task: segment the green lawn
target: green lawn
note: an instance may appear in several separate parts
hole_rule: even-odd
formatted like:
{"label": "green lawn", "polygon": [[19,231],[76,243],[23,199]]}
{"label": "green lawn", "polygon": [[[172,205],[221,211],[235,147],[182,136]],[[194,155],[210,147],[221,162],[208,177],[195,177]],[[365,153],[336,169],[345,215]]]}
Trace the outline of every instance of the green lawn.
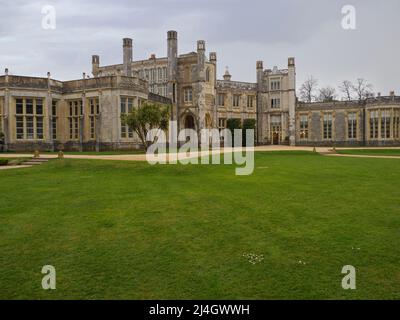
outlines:
{"label": "green lawn", "polygon": [[[314,153],[292,153],[256,153],[256,168],[252,176],[234,176],[234,165],[195,166],[169,165],[151,166],[143,162],[117,162],[94,160],[54,160],[41,166],[0,172],[0,299],[13,299],[222,299],[361,299],[400,299],[400,205],[400,164],[398,160],[325,157]],[[41,267],[48,264],[55,266],[57,273],[57,290],[45,292],[41,287]],[[341,287],[341,269],[345,264],[357,267],[357,290],[344,291]],[[251,264],[244,254],[264,255],[260,263]]]}
{"label": "green lawn", "polygon": [[343,154],[365,155],[369,155],[378,156],[376,155],[383,156],[400,156],[400,149],[345,149],[343,150],[337,150],[338,153]]}

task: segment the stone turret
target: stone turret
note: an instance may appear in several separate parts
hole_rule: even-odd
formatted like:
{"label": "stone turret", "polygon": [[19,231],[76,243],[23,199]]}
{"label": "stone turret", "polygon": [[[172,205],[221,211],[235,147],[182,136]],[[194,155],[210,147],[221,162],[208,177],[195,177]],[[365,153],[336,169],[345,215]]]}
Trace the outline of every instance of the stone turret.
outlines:
{"label": "stone turret", "polygon": [[206,46],[204,40],[197,40],[197,79],[198,81],[195,87],[197,107],[196,110],[196,116],[198,123],[198,130],[205,127],[205,115],[206,111],[205,90],[205,82],[206,78],[205,61],[206,59],[205,54]]}
{"label": "stone turret", "polygon": [[174,103],[176,100],[176,87],[172,84],[176,84],[177,77],[178,45],[177,31],[167,31],[167,46],[168,62],[167,69],[169,85],[168,86],[168,96]]}
{"label": "stone turret", "polygon": [[256,63],[257,81],[258,89],[261,90],[262,83],[263,79],[263,61],[257,61]]}
{"label": "stone turret", "polygon": [[178,62],[178,38],[177,31],[172,30],[167,32],[167,60],[168,58],[167,67],[167,74],[168,78],[167,93],[168,98],[172,101],[173,105],[173,109],[171,113],[171,119],[176,121],[178,112],[176,102],[177,104],[177,84]]}
{"label": "stone turret", "polygon": [[198,80],[200,81],[204,81],[205,79],[205,41],[203,40],[198,40],[197,43],[197,58],[198,76]]}
{"label": "stone turret", "polygon": [[217,60],[217,56],[216,52],[210,52],[209,56],[209,60],[211,63],[216,64]]}
{"label": "stone turret", "polygon": [[225,81],[230,81],[231,79],[231,75],[229,71],[229,69],[227,66],[226,69],[225,73],[223,77]]}
{"label": "stone turret", "polygon": [[133,52],[132,39],[130,38],[124,38],[123,41],[123,71],[125,76],[132,76],[132,70]]}
{"label": "stone turret", "polygon": [[256,99],[257,99],[256,105],[257,119],[257,143],[261,143],[262,137],[264,130],[264,120],[262,99],[262,89],[264,70],[263,63],[264,62],[260,60],[256,62],[256,67],[257,89],[257,95]]}
{"label": "stone turret", "polygon": [[295,145],[296,136],[295,119],[296,94],[296,77],[295,62],[295,58],[293,57],[289,57],[288,60],[288,75],[289,79],[288,80],[289,102],[289,142],[291,146]]}

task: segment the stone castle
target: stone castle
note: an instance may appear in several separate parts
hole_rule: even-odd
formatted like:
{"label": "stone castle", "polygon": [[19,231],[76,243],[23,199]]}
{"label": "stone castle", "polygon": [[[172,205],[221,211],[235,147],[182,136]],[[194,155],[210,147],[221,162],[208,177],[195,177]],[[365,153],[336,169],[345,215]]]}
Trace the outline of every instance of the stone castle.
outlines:
{"label": "stone castle", "polygon": [[228,119],[254,119],[256,123],[256,144],[263,145],[273,144],[329,146],[400,145],[400,99],[393,92],[388,96],[380,96],[362,101],[336,101],[320,103],[302,103],[296,99],[296,71],[295,58],[289,57],[287,69],[265,69],[262,61],[256,61],[256,83],[233,81],[227,68],[222,80],[217,80],[217,54],[211,51],[207,57],[205,40],[198,40],[196,51],[184,54],[178,54],[178,36],[176,31],[167,31],[167,57],[158,58],[153,53],[148,60],[134,61],[133,56],[133,43],[131,38],[123,38],[123,62],[117,65],[101,66],[99,55],[92,55],[92,78],[84,74],[82,79],[62,82],[52,79],[50,73],[44,78],[10,75],[7,69],[0,79],[0,125],[5,149],[18,151],[38,149],[47,150],[114,150],[140,148],[140,142],[135,133],[121,123],[121,115],[126,114],[147,100],[171,105],[171,120],[177,121],[179,129],[226,128]]}

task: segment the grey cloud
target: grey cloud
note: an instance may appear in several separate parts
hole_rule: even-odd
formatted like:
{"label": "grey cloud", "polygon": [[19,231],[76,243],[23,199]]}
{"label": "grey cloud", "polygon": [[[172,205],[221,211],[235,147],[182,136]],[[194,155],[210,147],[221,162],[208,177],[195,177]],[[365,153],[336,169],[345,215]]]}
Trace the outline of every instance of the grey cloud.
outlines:
{"label": "grey cloud", "polygon": [[[179,30],[179,49],[181,53],[194,50],[197,39],[207,40],[207,50],[218,51],[219,71],[220,76],[228,64],[235,80],[255,81],[255,61],[261,59],[268,68],[276,65],[285,68],[288,56],[297,56],[298,85],[311,73],[319,79],[321,85],[336,85],[343,79],[367,78],[374,83],[376,89],[385,93],[393,89],[400,91],[398,80],[400,66],[397,61],[400,51],[397,33],[400,27],[397,15],[400,10],[400,2],[396,0],[351,0],[357,11],[358,27],[357,31],[344,31],[340,26],[342,5],[348,4],[349,0],[288,0],[274,1],[250,0],[246,1],[232,0],[119,0],[88,0],[4,1],[0,2],[0,68],[8,67],[13,73],[43,76],[50,70],[55,78],[70,79],[80,77],[83,71],[90,72],[90,55],[100,54],[102,64],[120,63],[121,59],[121,38],[134,37],[134,58],[145,59],[151,52],[163,57],[166,53],[166,31],[170,29]],[[57,29],[53,31],[41,29],[41,7],[48,4],[53,5],[57,8]]]}

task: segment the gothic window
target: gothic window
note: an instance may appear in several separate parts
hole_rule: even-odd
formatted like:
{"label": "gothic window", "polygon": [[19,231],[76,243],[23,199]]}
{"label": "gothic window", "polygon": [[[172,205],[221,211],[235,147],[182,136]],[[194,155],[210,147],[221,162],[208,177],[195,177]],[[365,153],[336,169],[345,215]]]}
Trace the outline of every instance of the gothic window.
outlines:
{"label": "gothic window", "polygon": [[52,100],[52,121],[51,119],[52,127],[52,138],[53,140],[57,140],[57,122],[58,118],[57,109],[57,100]]}
{"label": "gothic window", "polygon": [[377,139],[378,137],[378,126],[379,124],[378,111],[371,111],[370,114],[370,138],[373,139]]}
{"label": "gothic window", "polygon": [[193,92],[192,88],[185,88],[184,91],[184,102],[187,103],[191,103],[193,100]]}
{"label": "gothic window", "polygon": [[324,114],[323,119],[323,139],[326,140],[331,140],[332,138],[332,129],[333,127],[332,114]]}
{"label": "gothic window", "polygon": [[352,112],[348,114],[348,139],[356,139],[357,137],[357,113],[353,112]]}
{"label": "gothic window", "polygon": [[220,130],[223,129],[227,128],[226,127],[226,118],[219,118],[218,121],[218,126]]}
{"label": "gothic window", "polygon": [[276,109],[280,108],[280,98],[272,98],[271,101],[271,108]]}
{"label": "gothic window", "polygon": [[248,95],[247,98],[247,108],[253,108],[254,106],[254,96],[252,95]]}
{"label": "gothic window", "polygon": [[210,82],[210,70],[208,67],[206,70],[206,82]]}
{"label": "gothic window", "polygon": [[381,138],[386,139],[390,139],[390,123],[391,121],[390,110],[383,110],[381,114]]}
{"label": "gothic window", "polygon": [[236,94],[234,95],[233,96],[233,107],[239,107],[240,105],[240,95]]}
{"label": "gothic window", "polygon": [[309,131],[308,120],[308,116],[306,115],[301,115],[300,118],[300,139],[303,140],[307,140],[308,138]]}
{"label": "gothic window", "polygon": [[16,115],[17,113],[16,122],[16,139],[40,140],[44,139],[43,118],[43,99],[39,98],[16,98]]}
{"label": "gothic window", "polygon": [[79,136],[80,128],[79,122],[80,118],[80,116],[82,113],[82,101],[80,100],[72,100],[74,101],[69,101],[69,115],[68,119],[69,123],[69,136],[70,140],[78,140]]}
{"label": "gothic window", "polygon": [[221,93],[219,93],[218,96],[218,106],[225,106],[225,94]]}
{"label": "gothic window", "polygon": [[271,91],[275,91],[280,90],[280,80],[272,80],[270,83]]}
{"label": "gothic window", "polygon": [[[121,97],[121,103],[120,107],[121,117],[124,115],[128,115],[133,109],[133,98],[131,97]],[[121,138],[133,138],[133,132],[131,128],[130,129],[128,125],[122,123],[122,117],[121,120],[121,124],[120,122],[121,128]]]}
{"label": "gothic window", "polygon": [[89,112],[90,132],[90,139],[93,140],[96,138],[96,128],[97,122],[96,115],[100,114],[99,113],[99,102],[98,98],[90,98],[89,101]]}
{"label": "gothic window", "polygon": [[393,135],[395,139],[399,139],[400,137],[399,132],[400,128],[400,110],[394,110],[393,127]]}

